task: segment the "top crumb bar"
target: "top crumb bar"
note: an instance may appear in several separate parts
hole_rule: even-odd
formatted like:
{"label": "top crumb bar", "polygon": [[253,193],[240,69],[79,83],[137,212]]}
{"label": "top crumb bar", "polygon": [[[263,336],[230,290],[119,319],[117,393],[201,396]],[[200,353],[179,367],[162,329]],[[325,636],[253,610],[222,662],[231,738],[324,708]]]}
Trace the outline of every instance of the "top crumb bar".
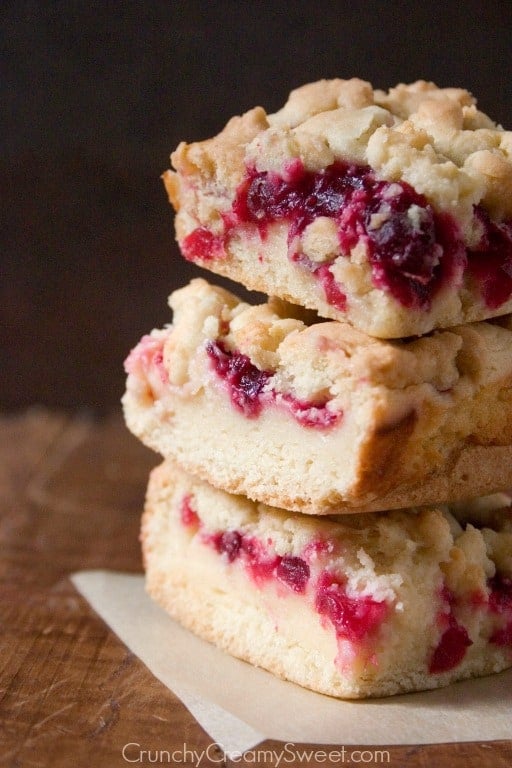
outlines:
{"label": "top crumb bar", "polygon": [[317,81],[292,91],[284,107],[270,116],[260,106],[230,120],[217,137],[192,144],[181,143],[171,157],[174,170],[164,173],[165,188],[176,211],[176,234],[184,258],[253,289],[317,311],[321,317],[347,321],[370,335],[383,338],[405,337],[512,312],[512,131],[506,131],[477,108],[475,99],[463,88],[441,88],[424,81],[398,85],[385,93],[356,78]]}

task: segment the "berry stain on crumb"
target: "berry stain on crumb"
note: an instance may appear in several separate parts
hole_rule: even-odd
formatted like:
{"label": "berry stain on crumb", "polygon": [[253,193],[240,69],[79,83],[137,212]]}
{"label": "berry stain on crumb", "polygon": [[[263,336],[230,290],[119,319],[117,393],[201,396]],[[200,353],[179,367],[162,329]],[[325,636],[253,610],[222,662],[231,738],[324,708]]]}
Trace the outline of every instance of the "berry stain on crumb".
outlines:
{"label": "berry stain on crumb", "polygon": [[182,498],[179,510],[181,522],[185,527],[196,528],[200,527],[200,520],[198,515],[192,505],[192,497],[188,494]]}
{"label": "berry stain on crumb", "polygon": [[317,612],[331,622],[336,632],[338,639],[346,639],[353,642],[359,642],[375,632],[384,620],[388,611],[388,604],[384,601],[377,601],[370,596],[350,597],[347,593],[343,584],[332,574],[328,572],[322,572],[317,585],[315,602]]}
{"label": "berry stain on crumb", "polygon": [[250,358],[237,350],[231,351],[221,342],[209,340],[206,344],[206,351],[214,371],[227,388],[231,402],[235,408],[248,418],[255,418],[259,416],[264,405],[278,404],[286,408],[302,426],[320,429],[325,429],[335,425],[341,418],[341,412],[329,410],[326,403],[314,403],[301,400],[287,393],[278,393],[269,385],[273,372],[261,370],[251,363]]}
{"label": "berry stain on crumb", "polygon": [[456,602],[455,597],[445,585],[441,592],[441,598],[448,611],[442,611],[439,616],[439,623],[445,627],[438,643],[432,654],[429,664],[429,674],[436,674],[448,671],[456,667],[463,659],[468,648],[472,643],[465,627],[459,624],[453,612],[454,606]]}

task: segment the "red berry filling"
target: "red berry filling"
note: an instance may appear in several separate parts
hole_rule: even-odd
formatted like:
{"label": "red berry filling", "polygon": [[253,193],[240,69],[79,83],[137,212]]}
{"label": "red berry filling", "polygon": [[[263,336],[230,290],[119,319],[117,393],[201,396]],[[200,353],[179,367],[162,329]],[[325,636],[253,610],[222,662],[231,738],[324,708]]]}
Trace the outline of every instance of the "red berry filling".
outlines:
{"label": "red berry filling", "polygon": [[269,371],[262,371],[252,364],[249,357],[237,351],[232,352],[227,350],[221,342],[215,341],[208,341],[206,347],[207,353],[214,369],[218,376],[224,380],[228,388],[231,401],[235,407],[248,417],[255,417],[259,415],[262,406],[261,395],[271,375]]}
{"label": "red berry filling", "polygon": [[312,563],[317,561],[322,556],[328,554],[333,554],[336,548],[336,545],[334,541],[330,539],[314,539],[305,546],[303,553],[306,561]]}
{"label": "red berry filling", "polygon": [[276,571],[276,575],[279,580],[287,585],[294,591],[298,593],[304,593],[310,576],[310,569],[308,565],[302,558],[294,556],[283,556],[278,565]]}
{"label": "red berry filling", "polygon": [[[310,563],[334,551],[334,543],[329,540],[313,540],[303,549],[304,558],[291,555],[278,556],[271,548],[272,541],[268,538],[267,545],[255,537],[244,534],[236,529],[201,534],[202,542],[209,545],[230,564],[239,561],[257,586],[272,579],[276,579],[297,594],[305,594],[311,578]],[[312,593],[316,612],[333,625],[338,640],[347,640],[353,643],[361,643],[376,633],[388,614],[389,607],[386,601],[377,601],[371,596],[351,597],[347,593],[344,581],[331,572],[324,569],[314,584]],[[454,614],[455,597],[445,585],[439,594],[447,609],[439,613],[439,621],[444,630],[429,662],[429,673],[436,674],[445,673],[460,664],[472,642],[465,627],[458,622]],[[490,593],[486,604],[479,595],[474,596],[473,604],[480,609],[487,605],[491,612],[505,617],[506,623],[492,634],[489,641],[499,646],[512,647],[512,578],[498,574],[488,581]],[[192,497],[188,494],[183,497],[179,507],[180,520],[185,527],[202,528],[202,523],[192,504]]]}
{"label": "red berry filling", "polygon": [[348,595],[343,584],[332,574],[328,572],[323,572],[317,584],[315,604],[318,613],[330,620],[335,629],[338,638],[347,639],[351,641],[360,641],[375,632],[386,616],[388,609],[386,602],[379,602],[369,596],[364,596],[355,598]]}
{"label": "red berry filling", "polygon": [[193,509],[190,495],[186,495],[182,500],[180,506],[180,518],[183,525],[187,527],[196,528],[200,526],[200,521],[196,511]]}
{"label": "red berry filling", "polygon": [[[281,556],[268,549],[255,537],[247,536],[235,530],[229,530],[203,536],[203,541],[209,544],[230,563],[239,560],[244,566],[249,574],[258,584],[274,577],[297,594],[304,594],[311,576],[310,567],[304,558],[288,555]],[[348,596],[342,582],[325,570],[317,582],[315,592],[315,609],[322,616],[330,620],[335,629],[337,637],[359,642],[374,632],[385,618],[388,608],[386,602],[379,602],[368,596],[353,598]],[[322,547],[321,552],[327,551]]]}
{"label": "red berry filling", "polygon": [[[231,214],[225,216],[225,238],[229,237],[231,230],[239,224],[256,224],[263,239],[270,223],[283,220],[290,222],[288,241],[290,259],[301,261],[294,249],[294,241],[320,215],[336,220],[342,253],[348,255],[351,249],[360,242],[365,243],[375,285],[389,291],[406,307],[426,307],[445,280],[452,279],[465,262],[464,252],[454,224],[445,217],[436,213],[424,197],[405,182],[393,183],[377,180],[371,168],[337,161],[320,172],[308,172],[298,160],[287,169],[286,176],[248,169],[246,178],[237,191]],[[198,228],[185,239],[182,245],[186,258],[206,260],[220,256],[224,250],[212,234],[212,251],[207,254],[208,240],[204,228]],[[308,268],[322,284],[327,300],[342,310],[345,305],[345,295],[330,271],[331,260],[320,265],[310,263]]]}
{"label": "red berry filling", "polygon": [[500,306],[512,296],[512,221],[494,223],[480,206],[475,206],[475,214],[484,232],[477,249],[466,250],[456,223],[448,214],[436,212],[424,196],[407,183],[378,180],[370,166],[350,164],[339,161],[319,172],[309,172],[299,160],[289,164],[282,176],[274,172],[259,172],[249,167],[245,179],[238,188],[231,212],[224,216],[224,236],[216,236],[201,226],[184,238],[182,249],[186,259],[207,261],[224,256],[226,243],[233,229],[244,224],[256,225],[263,240],[271,223],[284,220],[290,223],[288,240],[289,258],[315,275],[321,284],[328,302],[343,311],[347,302],[343,289],[336,281],[330,269],[333,260],[317,264],[297,253],[295,243],[306,227],[320,215],[336,220],[341,251],[346,257],[359,242],[365,246],[374,285],[388,292],[406,308],[428,309],[437,292],[447,283],[460,280],[465,267],[479,287],[484,301],[492,310]]}
{"label": "red berry filling", "polygon": [[209,261],[221,257],[224,253],[224,241],[223,237],[215,236],[211,231],[204,227],[199,227],[187,236],[183,242],[181,248],[183,255],[187,260],[192,261],[198,259],[202,261]]}
{"label": "red berry filling", "polygon": [[158,338],[150,335],[145,335],[129,354],[124,363],[124,367],[127,374],[133,374],[137,376],[147,376],[151,369],[156,370],[161,381],[164,384],[168,383],[168,374],[164,364],[163,350],[164,344],[164,340],[162,337]]}
{"label": "red berry filling", "polygon": [[216,551],[225,557],[228,563],[232,563],[236,560],[240,560],[251,577],[259,584],[264,581],[272,578],[276,578],[297,593],[304,593],[310,575],[309,567],[305,561],[298,557],[290,556],[280,556],[267,549],[259,540],[254,537],[247,536],[235,530],[230,530],[203,537],[205,541],[212,544]]}
{"label": "red berry filling", "polygon": [[472,643],[465,628],[457,623],[453,615],[450,615],[450,626],[444,632],[430,660],[429,671],[432,674],[439,673],[451,670],[459,664],[465,656],[466,650]]}
{"label": "red berry filling", "polygon": [[[304,593],[310,577],[310,569],[305,560],[299,557],[290,555],[279,556],[255,537],[246,535],[236,530],[225,530],[212,534],[202,533],[203,542],[210,545],[230,563],[240,560],[252,578],[259,584],[263,581],[273,578],[277,579],[296,593]],[[201,522],[196,512],[192,509],[190,495],[185,495],[182,500],[180,506],[180,519],[183,525],[187,527],[192,526],[201,527]]]}
{"label": "red berry filling", "polygon": [[454,668],[463,660],[467,649],[472,643],[465,628],[457,622],[453,612],[453,606],[455,602],[454,595],[444,586],[441,595],[442,599],[448,604],[449,609],[448,613],[442,612],[439,618],[442,624],[448,625],[444,631],[432,655],[429,665],[429,672],[433,674],[445,672]]}
{"label": "red berry filling", "polygon": [[323,264],[320,266],[315,268],[314,273],[319,280],[323,288],[327,302],[342,312],[346,310],[346,296],[340,286],[336,281],[330,269],[330,264]]}
{"label": "red berry filling", "polygon": [[268,550],[259,540],[254,537],[250,537],[244,536],[242,546],[244,564],[248,573],[257,584],[274,577],[281,558],[273,552]]}
{"label": "red berry filling", "polygon": [[[462,255],[454,226],[449,227],[443,218],[436,214],[425,198],[404,182],[397,184],[377,180],[371,168],[338,162],[319,172],[311,173],[298,165],[292,177],[285,180],[275,174],[252,170],[238,192],[233,208],[240,221],[266,227],[270,221],[290,220],[289,245],[318,215],[336,219],[341,252],[346,256],[361,240],[366,245],[375,285],[390,291],[404,306],[417,307],[427,306],[440,285],[444,272],[452,276],[454,261],[461,262]],[[333,284],[326,276],[330,273],[325,263],[313,270],[323,282],[327,298],[339,304]]]}
{"label": "red berry filling", "polygon": [[466,654],[466,650],[472,643],[468,635],[466,628],[458,624],[454,616],[451,613],[449,618],[450,626],[444,631],[438,644],[430,660],[429,673],[434,674],[441,672],[445,672],[457,666],[462,660]]}
{"label": "red berry filling", "polygon": [[508,646],[512,647],[512,578],[506,577],[500,574],[496,574],[489,582],[490,593],[489,600],[489,607],[492,612],[506,617],[506,624],[502,627],[494,631],[490,638],[490,642],[502,646]]}
{"label": "red berry filling", "polygon": [[231,401],[234,407],[250,419],[259,416],[264,402],[269,404],[278,402],[289,410],[297,421],[304,426],[321,429],[333,426],[341,418],[341,412],[330,411],[327,407],[327,403],[318,404],[302,401],[288,394],[279,394],[267,384],[272,376],[272,371],[262,371],[252,364],[249,357],[236,350],[229,351],[221,341],[208,341],[206,345],[206,351],[210,359],[214,371],[225,384],[228,390]]}
{"label": "red berry filling", "polygon": [[488,585],[490,590],[489,601],[489,607],[492,612],[502,614],[508,612],[512,613],[512,578],[511,578],[498,573],[488,581]]}
{"label": "red berry filling", "polygon": [[468,252],[468,269],[473,278],[478,283],[485,302],[492,309],[496,309],[509,299],[512,294],[512,221],[498,223],[491,221],[488,215],[481,207],[476,207],[475,213],[483,228],[484,233],[477,248]]}
{"label": "red berry filling", "polygon": [[340,419],[340,413],[328,410],[325,405],[314,405],[305,401],[300,400],[289,395],[282,395],[282,401],[289,409],[297,421],[304,426],[317,428],[321,429],[333,426]]}
{"label": "red berry filling", "polygon": [[[454,224],[445,217],[435,213],[431,205],[406,182],[394,183],[377,180],[370,167],[336,162],[321,172],[308,172],[299,164],[294,165],[294,172],[285,179],[274,173],[249,171],[248,177],[238,190],[233,210],[240,222],[254,222],[263,233],[270,222],[284,219],[290,221],[289,246],[316,217],[323,216],[335,219],[342,253],[346,255],[361,241],[365,244],[375,285],[391,292],[394,297],[407,307],[427,307],[445,280],[453,278],[456,270],[464,265],[464,252]],[[342,290],[333,279],[327,263],[311,270],[321,280],[328,301],[342,309],[344,302]],[[297,254],[290,252],[290,258],[295,258]]]}
{"label": "red berry filling", "polygon": [[[233,529],[213,533],[201,532],[201,539],[203,543],[212,547],[229,565],[238,561],[258,587],[273,579],[279,581],[298,595],[304,595],[311,580],[311,572],[309,563],[302,557],[291,555],[278,556],[272,548],[270,540],[265,544],[257,538]],[[388,604],[384,601],[380,602],[369,596],[351,597],[347,594],[344,583],[330,572],[324,570],[315,584],[311,593],[315,610],[321,617],[330,621],[336,633],[338,640],[344,639],[353,642],[362,642],[376,632],[388,613]],[[304,550],[305,558],[316,560],[318,556],[332,553],[334,546],[330,541],[312,541]],[[188,526],[190,517],[190,497],[184,496],[180,509],[180,517],[182,524]],[[199,528],[202,523],[193,511],[194,520],[197,519]]]}
{"label": "red berry filling", "polygon": [[242,537],[240,533],[236,531],[225,531],[214,536],[213,541],[216,551],[220,554],[225,555],[228,562],[233,562],[239,556],[242,545]]}

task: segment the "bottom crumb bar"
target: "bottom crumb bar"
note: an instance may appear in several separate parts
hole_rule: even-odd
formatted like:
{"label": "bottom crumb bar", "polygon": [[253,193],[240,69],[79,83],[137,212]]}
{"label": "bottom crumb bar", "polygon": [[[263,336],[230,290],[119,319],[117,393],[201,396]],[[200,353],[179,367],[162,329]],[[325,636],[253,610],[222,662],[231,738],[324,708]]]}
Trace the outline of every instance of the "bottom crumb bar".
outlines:
{"label": "bottom crumb bar", "polygon": [[141,535],[148,593],[185,627],[235,656],[312,690],[342,698],[363,698],[436,688],[458,680],[498,672],[512,665],[512,515],[509,496],[499,494],[458,506],[316,518],[275,509],[215,489],[165,461],[150,476]]}

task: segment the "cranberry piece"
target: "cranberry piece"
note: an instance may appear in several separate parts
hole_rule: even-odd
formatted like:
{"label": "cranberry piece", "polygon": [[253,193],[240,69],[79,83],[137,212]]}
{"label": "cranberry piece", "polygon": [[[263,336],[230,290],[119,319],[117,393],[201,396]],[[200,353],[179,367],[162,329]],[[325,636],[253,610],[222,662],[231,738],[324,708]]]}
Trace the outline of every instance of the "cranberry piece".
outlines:
{"label": "cranberry piece", "polygon": [[348,596],[343,585],[331,574],[324,572],[319,580],[316,597],[316,609],[319,614],[328,618],[334,626],[338,637],[354,641],[360,641],[376,630],[385,617],[387,610],[386,602],[379,602],[368,596],[353,598]]}
{"label": "cranberry piece", "polygon": [[478,247],[473,250],[468,251],[468,270],[479,285],[484,299],[488,307],[495,310],[512,296],[512,221],[498,223],[491,221],[489,215],[479,205],[475,209],[475,215],[483,228],[484,232]]}
{"label": "cranberry piece", "polygon": [[338,422],[342,415],[341,411],[331,411],[327,408],[325,403],[317,405],[300,400],[289,395],[283,396],[283,402],[288,406],[296,420],[305,427],[326,428],[332,426]]}
{"label": "cranberry piece", "polygon": [[217,553],[224,555],[228,562],[232,563],[236,560],[242,562],[248,573],[257,584],[274,576],[276,569],[280,562],[281,558],[266,549],[260,541],[253,537],[247,537],[234,529],[205,536],[203,540],[208,544],[213,546]]}
{"label": "cranberry piece", "polygon": [[490,642],[500,646],[512,646],[512,620],[506,626],[501,629],[495,631],[490,638]]}
{"label": "cranberry piece", "polygon": [[307,561],[314,562],[318,560],[320,556],[327,554],[332,554],[335,550],[336,546],[334,541],[329,539],[315,539],[308,543],[304,548],[303,553]]}
{"label": "cranberry piece", "polygon": [[429,672],[433,674],[447,671],[455,667],[461,662],[465,655],[467,649],[472,643],[465,628],[461,625],[459,625],[453,613],[453,607],[456,602],[456,598],[446,585],[443,585],[440,594],[441,599],[449,610],[440,614],[439,619],[441,622],[448,625],[441,637],[431,657],[429,667]]}
{"label": "cranberry piece", "polygon": [[261,402],[260,397],[271,374],[270,372],[260,370],[252,364],[248,356],[244,355],[237,351],[229,352],[220,341],[208,341],[206,348],[207,352],[212,362],[214,369],[219,376],[224,379],[228,387],[231,401],[235,407],[248,417],[257,417],[261,409]]}
{"label": "cranberry piece", "polygon": [[488,585],[490,590],[489,601],[489,608],[496,613],[503,613],[506,611],[512,611],[512,578],[496,573],[497,574],[488,581]]}
{"label": "cranberry piece", "polygon": [[322,285],[326,299],[333,306],[341,311],[345,311],[346,307],[346,296],[335,279],[327,264],[323,264],[314,271],[314,273]]}
{"label": "cranberry piece", "polygon": [[[406,307],[428,308],[432,299],[443,284],[457,277],[457,272],[461,272],[465,264],[465,250],[454,223],[447,215],[435,214],[430,205],[415,203],[415,194],[411,188],[404,191],[398,199],[397,210],[391,204],[391,218],[381,228],[369,235],[369,248],[374,284],[388,291]],[[420,222],[419,229],[410,222],[409,212],[414,206]],[[407,203],[409,207],[407,211],[402,210]]]}
{"label": "cranberry piece", "polygon": [[168,374],[164,364],[164,358],[163,354],[164,338],[156,338],[150,335],[145,335],[127,357],[124,363],[126,373],[147,377],[151,370],[154,369],[158,372],[160,379],[164,384],[168,383]]}
{"label": "cranberry piece", "polygon": [[[286,179],[276,174],[249,169],[247,178],[238,189],[233,207],[234,221],[255,223],[264,236],[269,223],[284,219],[290,221],[289,246],[316,217],[325,216],[336,219],[341,250],[346,254],[360,241],[366,246],[375,285],[391,292],[395,298],[408,307],[427,307],[443,282],[453,277],[457,269],[465,265],[465,255],[457,229],[452,221],[436,213],[424,197],[405,182],[391,183],[377,180],[370,167],[336,162],[320,172],[310,172],[298,167]],[[328,301],[342,311],[345,307],[345,295],[331,273],[328,262],[311,270],[321,282]],[[301,263],[296,254],[291,251],[290,258]]]}
{"label": "cranberry piece", "polygon": [[194,261],[199,260],[207,262],[220,257],[225,254],[224,247],[224,238],[214,235],[210,230],[205,227],[199,227],[192,231],[189,235],[185,237],[181,245],[181,248],[184,258],[189,261]]}
{"label": "cranberry piece", "polygon": [[226,531],[216,535],[213,540],[215,548],[218,553],[226,556],[227,560],[231,563],[239,556],[242,545],[242,536],[238,531],[234,530],[232,531]]}
{"label": "cranberry piece", "polygon": [[302,558],[293,556],[284,556],[280,562],[276,569],[276,574],[277,578],[288,586],[294,591],[298,593],[304,593],[308,581],[310,576],[310,570],[308,565]]}
{"label": "cranberry piece", "polygon": [[488,584],[491,591],[489,597],[489,608],[493,613],[504,614],[508,614],[509,620],[507,624],[500,629],[496,630],[490,638],[490,642],[499,645],[503,645],[512,646],[512,579],[499,573],[489,580]]}
{"label": "cranberry piece", "polygon": [[182,524],[187,527],[198,527],[200,524],[200,520],[196,512],[191,505],[191,495],[186,495],[182,500],[180,507],[180,516]]}
{"label": "cranberry piece", "polygon": [[433,674],[447,671],[454,668],[461,662],[465,655],[467,649],[472,643],[465,628],[457,623],[453,615],[450,615],[450,625],[443,634],[431,658],[429,668],[429,672]]}
{"label": "cranberry piece", "polygon": [[276,568],[279,563],[279,558],[276,556],[270,556],[266,559],[256,560],[247,563],[248,572],[257,584],[274,576]]}
{"label": "cranberry piece", "polygon": [[[262,371],[252,364],[249,358],[238,351],[228,351],[220,341],[207,341],[206,350],[216,374],[224,381],[228,389],[231,401],[235,407],[247,417],[252,418],[256,417],[260,414],[262,407],[262,397],[265,393],[266,403],[275,402],[277,393],[266,385],[272,375],[272,371]],[[290,395],[282,395],[279,402],[288,408],[299,423],[307,427],[322,429],[331,427],[338,422],[342,415],[341,411],[331,411],[326,407],[326,403],[315,404],[302,401]]]}
{"label": "cranberry piece", "polygon": [[250,575],[257,583],[272,578],[279,563],[281,558],[273,553],[268,551],[261,541],[253,537],[244,537],[242,543],[242,547],[245,565]]}

